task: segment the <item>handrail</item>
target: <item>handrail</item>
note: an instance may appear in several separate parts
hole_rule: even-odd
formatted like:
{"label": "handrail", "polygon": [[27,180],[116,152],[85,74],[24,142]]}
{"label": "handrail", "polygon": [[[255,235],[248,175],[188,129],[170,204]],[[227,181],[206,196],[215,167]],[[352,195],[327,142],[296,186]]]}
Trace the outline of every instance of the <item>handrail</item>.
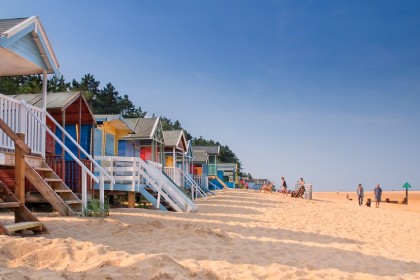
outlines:
{"label": "handrail", "polygon": [[217,189],[218,191],[219,187],[215,185],[215,184],[210,181],[208,183],[214,187],[215,187],[216,191]]}
{"label": "handrail", "polygon": [[[171,205],[174,209],[180,212],[182,212],[182,210],[177,204],[177,203],[172,200],[167,193],[163,190],[159,183],[161,182],[155,182],[155,180],[144,171],[141,167],[141,162],[140,164],[140,173],[149,183],[158,193],[158,195],[163,195],[163,196]],[[160,202],[158,200],[156,207],[159,208],[159,204]],[[173,203],[170,202],[172,201]]]}
{"label": "handrail", "polygon": [[[164,174],[161,170],[157,169],[154,164],[149,164],[145,162],[140,158],[140,161],[143,166],[144,163],[144,167],[146,171],[154,174],[155,176],[153,177],[158,177],[158,178],[160,182],[162,178],[164,179],[163,184],[166,180],[166,184],[170,185],[174,185]],[[174,195],[173,199],[176,199],[180,205],[181,204],[184,203],[184,199],[191,208],[191,204],[187,202],[190,201],[194,206],[194,202],[193,202],[176,186],[174,187],[169,187],[168,190],[172,195]],[[186,207],[185,211],[187,211],[188,207],[184,205]]]}
{"label": "handrail", "polygon": [[85,172],[89,174],[96,183],[99,183],[99,179],[84,165],[62,141],[50,130],[46,124],[44,124],[42,120],[38,118],[35,114],[32,113],[26,105],[26,103],[22,99],[21,103],[36,120],[41,123],[42,127],[44,127],[49,134],[63,147],[66,151],[82,168]]}
{"label": "handrail", "polygon": [[203,198],[207,198],[207,196],[200,186],[188,175],[181,169],[180,170],[184,177],[185,178],[191,183],[194,188],[195,186],[196,192],[197,193],[199,193]]}
{"label": "handrail", "polygon": [[46,114],[50,119],[69,139],[93,164],[96,167],[107,177],[110,179],[113,184],[115,184],[115,180],[97,163],[95,159],[93,159],[91,155],[84,150],[85,149],[78,144],[73,138],[47,111]]}

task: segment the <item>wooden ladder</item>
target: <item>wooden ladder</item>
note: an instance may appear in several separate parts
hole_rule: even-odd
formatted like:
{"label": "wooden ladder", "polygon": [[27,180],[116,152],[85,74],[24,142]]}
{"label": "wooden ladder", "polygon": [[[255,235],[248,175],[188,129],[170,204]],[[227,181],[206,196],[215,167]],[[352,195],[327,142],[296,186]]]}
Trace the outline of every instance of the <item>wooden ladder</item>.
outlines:
{"label": "wooden ladder", "polygon": [[82,202],[52,169],[43,161],[41,166],[31,167],[26,160],[25,172],[25,176],[31,183],[52,206],[61,216],[82,216]]}
{"label": "wooden ladder", "polygon": [[32,214],[14,194],[14,193],[10,191],[4,183],[0,181],[0,208],[7,208],[14,212],[15,216],[15,223],[6,224],[0,223],[0,235],[7,235],[11,236],[13,233],[17,233],[22,232],[26,230],[30,230],[36,233],[47,233],[48,231],[46,227]]}

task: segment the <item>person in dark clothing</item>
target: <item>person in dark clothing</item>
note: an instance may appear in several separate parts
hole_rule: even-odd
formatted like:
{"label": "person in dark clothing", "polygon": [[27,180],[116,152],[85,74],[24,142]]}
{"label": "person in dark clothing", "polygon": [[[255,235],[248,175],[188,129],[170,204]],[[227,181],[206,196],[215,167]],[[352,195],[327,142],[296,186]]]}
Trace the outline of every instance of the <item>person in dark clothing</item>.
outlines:
{"label": "person in dark clothing", "polygon": [[376,203],[376,208],[379,208],[380,200],[381,202],[382,189],[381,189],[379,184],[377,184],[375,190],[374,188],[374,192]]}
{"label": "person in dark clothing", "polygon": [[362,185],[363,184],[359,184],[357,189],[357,193],[359,205],[360,207],[363,203],[364,191]]}
{"label": "person in dark clothing", "polygon": [[287,184],[284,177],[282,177],[281,180],[281,185],[283,188],[282,193],[287,195]]}

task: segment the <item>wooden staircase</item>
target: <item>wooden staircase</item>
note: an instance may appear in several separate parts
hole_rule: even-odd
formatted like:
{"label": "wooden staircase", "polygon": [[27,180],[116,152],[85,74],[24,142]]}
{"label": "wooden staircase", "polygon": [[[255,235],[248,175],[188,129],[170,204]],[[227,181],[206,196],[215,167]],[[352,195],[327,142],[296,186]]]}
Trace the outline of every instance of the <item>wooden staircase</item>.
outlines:
{"label": "wooden staircase", "polygon": [[82,216],[82,202],[73,192],[43,160],[41,166],[31,166],[26,160],[25,172],[25,176],[30,182],[52,206],[61,216]]}
{"label": "wooden staircase", "polygon": [[[161,205],[169,211],[176,211],[175,209],[171,207],[171,205],[167,202],[163,196],[161,196],[160,203]],[[144,190],[146,191],[157,200],[158,195],[153,189],[149,187],[145,187]]]}
{"label": "wooden staircase", "polygon": [[14,233],[18,233],[27,230],[33,231],[35,233],[47,233],[48,231],[46,227],[32,214],[14,194],[14,193],[10,191],[4,183],[0,181],[0,208],[7,208],[14,212],[15,216],[15,222],[10,224],[4,224],[0,223],[0,235],[8,235],[10,236]]}

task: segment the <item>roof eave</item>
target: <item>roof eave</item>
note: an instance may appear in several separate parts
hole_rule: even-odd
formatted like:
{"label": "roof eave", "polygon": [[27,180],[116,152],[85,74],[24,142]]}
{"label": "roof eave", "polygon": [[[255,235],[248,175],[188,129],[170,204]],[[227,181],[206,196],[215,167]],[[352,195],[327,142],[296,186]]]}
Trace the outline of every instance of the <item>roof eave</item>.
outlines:
{"label": "roof eave", "polygon": [[[54,74],[59,77],[61,76],[59,69],[60,66],[43,27],[38,17],[36,16],[32,16],[23,21],[22,22],[3,32],[0,42],[0,47],[6,48],[10,43],[15,41],[11,39],[26,28],[28,28],[28,31],[25,35],[32,31],[34,35],[34,40],[40,52],[42,58],[47,66],[48,69],[44,69],[50,74]],[[33,24],[33,27],[30,26]]]}

